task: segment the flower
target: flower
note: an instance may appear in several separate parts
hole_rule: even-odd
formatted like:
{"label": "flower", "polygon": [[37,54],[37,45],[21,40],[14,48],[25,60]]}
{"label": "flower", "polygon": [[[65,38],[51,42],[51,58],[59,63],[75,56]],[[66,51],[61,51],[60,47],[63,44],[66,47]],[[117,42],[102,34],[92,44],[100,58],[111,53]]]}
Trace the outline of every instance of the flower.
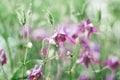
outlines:
{"label": "flower", "polygon": [[90,19],[85,20],[87,21],[82,21],[84,22],[80,25],[79,26],[79,32],[83,34],[86,34],[87,32],[87,38],[90,39],[91,39],[91,35],[94,34],[98,34],[99,33],[96,27],[94,27],[90,20]]}
{"label": "flower", "polygon": [[108,60],[105,61],[101,64],[104,66],[108,66],[110,70],[111,68],[112,72],[115,72],[117,68],[118,68],[120,63],[119,62],[118,58],[115,56],[109,56]]}
{"label": "flower", "polygon": [[7,61],[7,59],[5,51],[2,49],[0,49],[0,65],[4,65]]}
{"label": "flower", "polygon": [[50,33],[49,32],[44,30],[45,29],[39,28],[37,29],[32,32],[32,39],[36,41],[41,41],[46,38],[50,36]]}
{"label": "flower", "polygon": [[32,28],[26,25],[22,27],[20,31],[20,35],[23,37],[28,37],[29,36],[30,37],[32,33]]}
{"label": "flower", "polygon": [[88,76],[85,74],[81,74],[79,78],[77,79],[80,80],[89,80]]}
{"label": "flower", "polygon": [[62,47],[62,46],[65,41],[71,44],[75,44],[75,43],[65,32],[65,25],[61,24],[62,25],[58,25],[58,26],[55,33],[52,37],[55,42],[57,43],[58,47]]}
{"label": "flower", "polygon": [[41,76],[42,78],[42,66],[40,65],[41,66],[35,65],[34,69],[31,71],[28,77],[29,80],[39,80],[40,78]]}
{"label": "flower", "polygon": [[108,74],[110,75],[106,75],[106,79],[104,80],[115,80],[115,78],[114,74]]}
{"label": "flower", "polygon": [[95,58],[94,57],[90,52],[86,51],[84,53],[83,51],[77,61],[77,63],[81,63],[86,64],[84,65],[88,68],[90,64],[91,61],[95,63],[96,64],[98,64],[98,60]]}

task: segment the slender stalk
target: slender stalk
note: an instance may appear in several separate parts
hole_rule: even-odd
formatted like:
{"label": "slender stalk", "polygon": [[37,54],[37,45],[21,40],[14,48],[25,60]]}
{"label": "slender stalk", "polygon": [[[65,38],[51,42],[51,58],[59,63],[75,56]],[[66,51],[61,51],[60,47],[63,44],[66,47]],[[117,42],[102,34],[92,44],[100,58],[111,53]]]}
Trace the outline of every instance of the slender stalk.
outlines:
{"label": "slender stalk", "polygon": [[90,64],[91,68],[93,71],[95,78],[96,80],[97,76],[95,70],[91,62]]}
{"label": "slender stalk", "polygon": [[8,77],[2,65],[1,66],[1,70],[3,71],[4,75],[4,76],[6,79],[7,80],[8,80]]}
{"label": "slender stalk", "polygon": [[13,63],[12,56],[9,44],[7,39],[5,39],[6,44],[8,52],[9,61],[10,61],[11,72],[13,72],[14,68]]}

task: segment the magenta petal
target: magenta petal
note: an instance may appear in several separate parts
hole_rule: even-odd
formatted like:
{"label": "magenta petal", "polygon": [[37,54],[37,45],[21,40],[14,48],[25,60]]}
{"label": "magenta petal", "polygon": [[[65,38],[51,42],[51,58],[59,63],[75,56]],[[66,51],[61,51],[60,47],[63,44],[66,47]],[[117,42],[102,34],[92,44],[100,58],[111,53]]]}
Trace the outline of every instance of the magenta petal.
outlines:
{"label": "magenta petal", "polygon": [[71,39],[67,36],[66,37],[66,41],[70,43],[71,44],[75,45],[77,43],[75,41]]}

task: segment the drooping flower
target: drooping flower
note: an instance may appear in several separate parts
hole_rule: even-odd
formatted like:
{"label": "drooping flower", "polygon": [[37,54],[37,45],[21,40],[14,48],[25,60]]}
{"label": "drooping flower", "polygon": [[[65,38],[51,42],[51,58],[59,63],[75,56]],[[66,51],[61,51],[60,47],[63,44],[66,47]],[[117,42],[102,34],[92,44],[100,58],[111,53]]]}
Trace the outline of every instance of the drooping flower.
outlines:
{"label": "drooping flower", "polygon": [[79,24],[79,29],[80,33],[84,34],[82,33],[86,34],[87,32],[87,38],[90,39],[91,39],[92,34],[98,34],[99,32],[96,27],[94,27],[90,20],[90,19],[85,20],[87,21],[83,21],[83,22],[80,26]]}
{"label": "drooping flower", "polygon": [[85,74],[81,74],[79,78],[77,79],[80,80],[89,80],[89,77]]}
{"label": "drooping flower", "polygon": [[20,31],[20,35],[23,37],[30,37],[32,33],[32,28],[27,25],[26,25],[22,27]]}
{"label": "drooping flower", "polygon": [[84,50],[85,51],[89,51],[90,49],[89,43],[88,39],[80,37],[82,38],[80,38],[80,42],[82,46],[82,47]]}
{"label": "drooping flower", "polygon": [[58,26],[55,33],[52,37],[55,42],[56,42],[59,47],[63,47],[62,46],[65,41],[71,44],[75,44],[75,42],[66,34],[64,28],[65,30],[65,25],[61,24],[62,25],[58,25]]}
{"label": "drooping flower", "polygon": [[0,49],[0,65],[4,65],[7,61],[7,59],[5,51],[2,49]]}
{"label": "drooping flower", "polygon": [[41,41],[46,38],[49,37],[50,37],[50,33],[49,32],[44,30],[45,29],[39,28],[35,30],[32,32],[32,39],[34,39],[36,41]]}
{"label": "drooping flower", "polygon": [[77,63],[82,63],[88,68],[90,64],[91,61],[95,63],[96,64],[100,63],[99,62],[98,59],[95,58],[90,52],[86,51],[84,53],[83,51],[77,61]]}
{"label": "drooping flower", "polygon": [[109,74],[111,75],[106,75],[106,79],[104,80],[115,80],[115,75],[113,74]]}
{"label": "drooping flower", "polygon": [[31,72],[28,77],[29,80],[40,80],[38,79],[42,78],[42,66],[40,65],[41,66],[36,65],[35,66]]}
{"label": "drooping flower", "polygon": [[102,66],[103,65],[104,66],[108,66],[111,71],[112,69],[112,72],[115,72],[117,68],[118,68],[120,63],[119,62],[118,58],[115,56],[109,56],[108,60],[103,62]]}
{"label": "drooping flower", "polygon": [[94,57],[98,59],[100,58],[100,45],[98,43],[94,42],[90,42],[89,47],[90,45],[90,49]]}

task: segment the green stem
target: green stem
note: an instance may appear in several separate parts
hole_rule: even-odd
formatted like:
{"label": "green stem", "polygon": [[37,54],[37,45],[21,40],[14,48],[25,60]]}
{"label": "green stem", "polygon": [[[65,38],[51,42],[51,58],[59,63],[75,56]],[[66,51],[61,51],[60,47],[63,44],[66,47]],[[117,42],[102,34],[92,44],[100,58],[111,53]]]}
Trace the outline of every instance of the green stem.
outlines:
{"label": "green stem", "polygon": [[96,80],[97,76],[95,70],[92,64],[93,63],[90,63],[91,67],[91,68],[93,71],[93,72]]}
{"label": "green stem", "polygon": [[8,77],[2,65],[1,64],[1,68],[4,74],[4,76],[6,79],[7,80],[8,80]]}
{"label": "green stem", "polygon": [[11,72],[13,72],[14,68],[13,63],[12,56],[9,44],[7,39],[5,39],[6,45],[7,45],[8,55],[10,63],[11,68]]}

